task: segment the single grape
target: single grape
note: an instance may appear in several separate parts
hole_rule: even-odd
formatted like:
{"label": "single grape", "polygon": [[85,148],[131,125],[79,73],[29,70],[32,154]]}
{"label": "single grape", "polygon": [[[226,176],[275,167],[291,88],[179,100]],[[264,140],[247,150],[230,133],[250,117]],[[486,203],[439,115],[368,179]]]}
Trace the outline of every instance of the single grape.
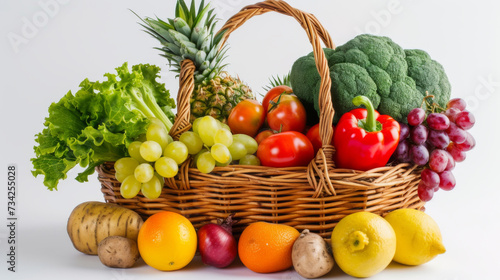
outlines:
{"label": "single grape", "polygon": [[436,149],[431,152],[429,159],[429,168],[438,173],[439,173],[443,172],[446,168],[448,164],[448,159],[447,152],[443,150],[439,149]]}
{"label": "single grape", "polygon": [[114,164],[114,168],[116,172],[126,177],[129,175],[133,174],[135,169],[139,164],[139,162],[135,159],[131,157],[125,157],[117,160]]}
{"label": "single grape", "polygon": [[461,111],[465,110],[466,106],[466,103],[464,99],[458,98],[452,98],[447,104],[447,108],[454,108],[460,111]]}
{"label": "single grape", "polygon": [[166,157],[172,158],[179,166],[181,164],[187,159],[188,155],[188,149],[186,145],[183,142],[179,141],[175,141],[169,144],[168,144],[163,153],[163,156]]}
{"label": "single grape", "polygon": [[432,113],[427,116],[427,117],[426,121],[429,128],[433,130],[444,130],[448,128],[450,124],[450,120],[449,119],[445,114],[439,113]]}
{"label": "single grape", "polygon": [[217,161],[215,162],[217,167],[223,167],[227,166],[231,164],[233,160],[232,160],[231,156],[230,156],[228,161],[227,161],[223,163]]}
{"label": "single grape", "polygon": [[440,149],[444,149],[449,145],[450,141],[448,134],[444,131],[440,130],[430,130],[427,141],[435,148]]}
{"label": "single grape", "polygon": [[401,122],[399,123],[400,127],[400,135],[399,142],[401,142],[407,138],[409,138],[408,137],[410,133],[410,126],[409,128],[408,124],[402,123]]}
{"label": "single grape", "polygon": [[460,128],[454,123],[450,123],[450,124],[449,128],[445,130],[449,137],[450,141],[454,142],[458,144],[463,143],[466,139],[467,136],[466,131]]}
{"label": "single grape", "polygon": [[449,119],[451,123],[454,123],[458,114],[458,113],[462,112],[461,111],[455,108],[448,108],[444,113]]}
{"label": "single grape", "polygon": [[411,161],[409,154],[409,151],[410,145],[408,140],[400,141],[394,153],[394,156],[397,161],[402,163],[406,163]]}
{"label": "single grape", "polygon": [[205,151],[198,156],[196,161],[196,165],[198,170],[203,173],[210,173],[215,167],[215,159],[214,159],[209,151]]}
{"label": "single grape", "polygon": [[425,146],[421,145],[411,145],[410,148],[409,152],[411,161],[415,164],[422,166],[426,165],[429,160],[429,152]]}
{"label": "single grape", "polygon": [[144,183],[150,181],[151,179],[154,175],[154,168],[148,163],[142,163],[137,166],[134,172],[135,177],[139,182]]}
{"label": "single grape", "polygon": [[445,171],[450,171],[454,169],[456,164],[454,159],[451,154],[447,151],[445,151],[446,153],[447,158],[448,156],[448,163],[445,169]]}
{"label": "single grape", "polygon": [[135,141],[128,145],[128,152],[130,156],[131,157],[135,159],[140,163],[143,163],[148,162],[141,156],[140,152],[140,148],[142,144],[143,143],[139,141]]}
{"label": "single grape", "polygon": [[141,189],[141,182],[137,181],[134,175],[128,175],[123,181],[120,187],[120,193],[123,198],[129,199],[134,197],[138,194]]}
{"label": "single grape", "polygon": [[[255,154],[258,148],[258,144],[256,140],[250,136],[249,136],[245,134],[237,134],[233,135],[233,143],[234,141],[242,143],[247,151],[247,154]],[[234,157],[232,158],[236,160]]]}
{"label": "single grape", "polygon": [[[115,177],[118,182],[122,183],[126,177],[130,176],[131,174],[125,174],[119,172],[115,172]],[[133,174],[132,172],[132,176]]]}
{"label": "single grape", "polygon": [[432,170],[428,168],[424,168],[422,172],[421,173],[421,182],[428,188],[434,189],[437,187],[439,187],[440,179],[439,174]]}
{"label": "single grape", "polygon": [[154,141],[160,144],[161,148],[163,149],[168,145],[169,141],[168,135],[169,136],[168,132],[165,127],[155,123],[153,123],[149,125],[149,126],[146,133],[146,139],[149,141]]}
{"label": "single grape", "polygon": [[228,148],[224,145],[220,143],[215,143],[211,148],[211,154],[214,159],[218,162],[220,163],[224,163],[228,162],[231,158],[231,154]]}
{"label": "single grape", "polygon": [[216,119],[210,116],[203,116],[199,122],[197,127],[198,133],[204,144],[210,147],[211,146],[215,143],[214,138],[215,134],[220,127]]}
{"label": "single grape", "polygon": [[157,177],[162,185],[165,183],[165,178],[156,172],[155,171],[154,176],[155,176]]}
{"label": "single grape", "polygon": [[201,139],[198,134],[192,131],[186,131],[179,137],[179,141],[185,144],[188,150],[188,154],[189,154],[193,155],[198,153],[203,147],[203,143]]}
{"label": "single grape", "polygon": [[473,127],[475,123],[475,118],[473,114],[471,112],[467,111],[463,111],[457,114],[455,122],[457,126],[465,130],[467,130]]}
{"label": "single grape", "polygon": [[459,145],[452,142],[446,149],[451,156],[452,156],[455,162],[461,162],[465,160],[466,156],[465,152],[461,150],[461,149],[456,146]]}
{"label": "single grape", "polygon": [[163,186],[158,178],[159,177],[153,176],[148,182],[142,183],[141,187],[141,191],[144,196],[149,199],[154,199],[158,198],[161,194],[161,193]]}
{"label": "single grape", "polygon": [[425,111],[421,108],[414,108],[409,112],[407,116],[408,124],[412,126],[416,126],[422,124],[425,119]]}
{"label": "single grape", "polygon": [[233,142],[228,148],[233,160],[239,160],[244,157],[247,153],[247,151],[244,144],[240,143],[242,142],[233,141]]}
{"label": "single grape", "polygon": [[421,182],[420,182],[418,186],[418,195],[421,200],[425,202],[427,202],[431,200],[433,198],[434,192],[432,189],[428,188]]}
{"label": "single grape", "polygon": [[141,144],[140,149],[140,154],[142,158],[149,162],[153,162],[160,158],[162,154],[162,148],[160,144],[154,141],[146,141]]}
{"label": "single grape", "polygon": [[156,161],[155,164],[155,169],[158,173],[160,175],[163,177],[167,178],[171,178],[177,175],[178,171],[178,165],[175,160],[169,157],[162,157]]}
{"label": "single grape", "polygon": [[260,161],[257,156],[253,155],[245,155],[244,157],[239,160],[239,165],[248,165],[259,166],[261,165]]}
{"label": "single grape", "polygon": [[202,150],[195,155],[193,157],[192,163],[191,161],[193,167],[198,167],[196,166],[197,162],[197,161],[200,155],[206,152],[211,152],[206,148],[202,148]]}
{"label": "single grape", "polygon": [[168,143],[166,144],[169,144],[173,142],[174,141],[171,135],[168,135],[167,139],[168,137]]}
{"label": "single grape", "polygon": [[192,131],[198,134],[199,133],[198,129],[199,125],[199,121],[203,118],[200,117],[198,118],[197,118],[193,121],[192,126]]}
{"label": "single grape", "polygon": [[231,131],[225,128],[220,128],[222,129],[218,129],[214,136],[214,142],[215,144],[219,143],[225,145],[223,146],[229,147],[233,142],[233,137]]}
{"label": "single grape", "polygon": [[421,124],[413,127],[412,128],[410,132],[410,138],[413,143],[417,145],[422,145],[427,140],[428,134],[428,128]]}
{"label": "single grape", "polygon": [[454,189],[456,182],[455,178],[451,171],[443,171],[443,172],[439,174],[440,180],[440,182],[439,187],[444,190],[447,191]]}
{"label": "single grape", "polygon": [[222,123],[221,122],[220,127],[228,130],[231,131],[231,129],[227,123]]}
{"label": "single grape", "polygon": [[153,117],[149,118],[150,121],[150,125],[154,125],[159,126],[163,129],[167,130],[167,129],[165,125],[160,119]]}
{"label": "single grape", "polygon": [[467,131],[466,132],[466,139],[463,143],[457,144],[455,146],[462,151],[466,152],[474,148],[476,144],[474,137]]}
{"label": "single grape", "polygon": [[221,128],[226,129],[230,131],[231,133],[231,130],[228,124],[224,123],[217,119],[217,121],[220,129]]}

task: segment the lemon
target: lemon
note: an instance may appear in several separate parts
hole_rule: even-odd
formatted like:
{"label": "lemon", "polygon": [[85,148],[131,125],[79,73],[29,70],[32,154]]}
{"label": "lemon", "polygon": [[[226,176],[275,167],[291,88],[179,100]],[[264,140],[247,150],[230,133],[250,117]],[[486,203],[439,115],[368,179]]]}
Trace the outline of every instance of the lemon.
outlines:
{"label": "lemon", "polygon": [[399,209],[387,214],[385,218],[391,225],[395,231],[397,240],[396,251],[394,258],[396,262],[407,265],[419,265],[427,262],[446,251],[442,241],[442,236],[439,228],[436,222],[427,214],[421,211],[413,209]]}
{"label": "lemon", "polygon": [[340,220],[333,230],[331,238],[333,255],[339,267],[346,273],[355,277],[369,277],[376,274],[386,268],[392,260],[396,250],[396,235],[390,224],[386,220],[380,216],[369,212],[359,212],[349,215]]}

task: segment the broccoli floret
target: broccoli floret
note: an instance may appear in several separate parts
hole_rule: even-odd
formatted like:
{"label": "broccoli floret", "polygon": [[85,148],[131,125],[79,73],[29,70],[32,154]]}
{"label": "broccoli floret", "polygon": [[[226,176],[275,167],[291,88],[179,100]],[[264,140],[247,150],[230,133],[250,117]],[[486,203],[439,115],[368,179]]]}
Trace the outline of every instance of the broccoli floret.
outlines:
{"label": "broccoli floret", "polygon": [[[332,79],[332,100],[336,101],[333,104],[335,112],[347,112],[357,107],[352,104],[352,99],[358,95],[363,95],[368,97],[372,102],[373,106],[378,107],[380,103],[380,97],[377,93],[377,87],[374,81],[370,77],[367,71],[358,65],[351,63],[341,63],[332,65],[330,74]],[[314,95],[314,107],[317,112],[319,112],[318,95]],[[338,120],[340,114],[335,113],[334,120],[335,124]]]}
{"label": "broccoli floret", "polygon": [[421,95],[419,91],[416,88],[415,83],[410,77],[406,77],[404,80],[395,82],[391,85],[391,89],[389,95],[381,98],[380,104],[378,108],[379,113],[386,114],[391,116],[397,120],[406,122],[407,116],[408,114],[413,108],[420,107],[424,95]]}
{"label": "broccoli floret", "polygon": [[[419,107],[426,92],[435,96],[434,101],[443,107],[449,99],[451,90],[450,84],[442,66],[431,58],[426,52],[419,50],[404,50],[389,38],[385,37],[364,34],[358,36],[334,50],[330,49],[324,49],[325,55],[328,61],[332,83],[331,93],[333,105],[335,110],[334,123],[338,121],[341,115],[353,109],[351,99],[358,95],[364,95],[368,97],[380,113],[390,115],[399,121],[406,122],[406,116],[412,108]],[[290,76],[290,81],[295,94],[299,97],[307,108],[313,108],[319,114],[318,98],[320,79],[315,63],[313,53],[300,58],[293,65]]]}
{"label": "broccoli floret", "polygon": [[431,58],[427,52],[420,50],[405,50],[407,65],[408,63],[408,75],[416,82],[416,87],[422,95],[426,96],[426,90],[431,95],[435,96],[433,100],[442,107],[445,107],[450,98],[451,90],[451,86],[444,70],[443,66],[436,61],[431,59]]}

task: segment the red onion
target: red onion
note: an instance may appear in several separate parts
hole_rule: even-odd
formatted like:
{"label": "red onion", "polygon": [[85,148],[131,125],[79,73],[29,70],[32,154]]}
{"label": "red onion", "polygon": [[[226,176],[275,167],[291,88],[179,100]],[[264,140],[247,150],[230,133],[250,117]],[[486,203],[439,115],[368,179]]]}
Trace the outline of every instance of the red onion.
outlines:
{"label": "red onion", "polygon": [[203,263],[219,268],[227,267],[233,262],[237,255],[237,244],[232,232],[232,225],[235,223],[232,219],[235,214],[230,214],[225,221],[220,224],[209,223],[203,226],[198,230],[198,247]]}

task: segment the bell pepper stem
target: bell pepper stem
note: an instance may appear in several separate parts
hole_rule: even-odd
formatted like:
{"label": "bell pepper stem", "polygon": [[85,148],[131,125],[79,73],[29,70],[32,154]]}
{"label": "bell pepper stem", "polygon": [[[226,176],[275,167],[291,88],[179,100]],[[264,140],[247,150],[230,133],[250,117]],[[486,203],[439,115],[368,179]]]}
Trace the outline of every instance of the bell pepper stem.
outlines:
{"label": "bell pepper stem", "polygon": [[377,128],[375,116],[375,110],[372,103],[368,97],[360,95],[353,98],[352,103],[356,106],[364,105],[367,111],[367,116],[365,121],[364,122],[364,127],[363,127],[366,131],[371,132],[377,131]]}

